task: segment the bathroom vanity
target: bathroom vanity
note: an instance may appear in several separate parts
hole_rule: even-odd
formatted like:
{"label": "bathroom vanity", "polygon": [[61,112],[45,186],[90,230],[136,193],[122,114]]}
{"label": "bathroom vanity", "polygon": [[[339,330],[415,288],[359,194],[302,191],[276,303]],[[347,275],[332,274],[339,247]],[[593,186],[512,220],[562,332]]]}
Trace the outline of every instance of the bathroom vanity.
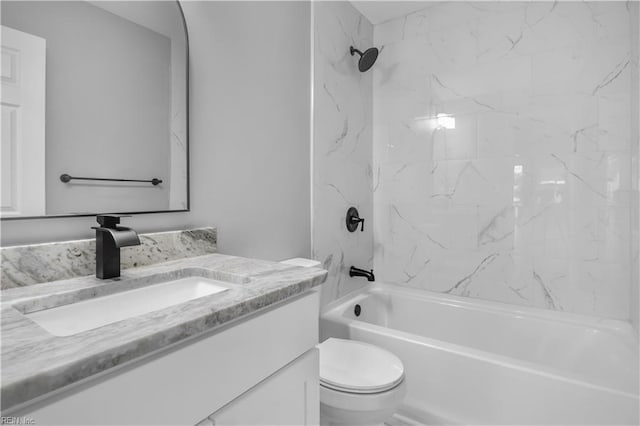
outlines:
{"label": "bathroom vanity", "polygon": [[[327,271],[217,254],[201,256],[124,270],[120,279],[102,280],[88,276],[4,290],[2,301],[2,416],[23,416],[40,424],[319,424],[318,355],[318,295],[314,288],[325,280]],[[99,327],[75,332],[63,327],[60,332],[48,327],[57,320],[30,318],[34,313],[92,303],[90,311],[99,316],[105,304],[93,302],[137,292],[176,281],[195,278],[219,284],[223,290],[127,318],[120,317]],[[75,310],[74,315],[82,322],[82,310]],[[150,295],[148,302],[154,304],[158,296]]]}

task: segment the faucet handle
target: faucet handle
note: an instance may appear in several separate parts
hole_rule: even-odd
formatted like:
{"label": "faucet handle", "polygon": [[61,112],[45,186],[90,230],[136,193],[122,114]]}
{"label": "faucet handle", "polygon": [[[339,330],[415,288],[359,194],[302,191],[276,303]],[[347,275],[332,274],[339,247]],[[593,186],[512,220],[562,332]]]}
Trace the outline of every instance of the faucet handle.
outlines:
{"label": "faucet handle", "polygon": [[106,228],[110,228],[115,229],[116,225],[120,223],[120,218],[123,217],[131,217],[131,215],[97,215],[96,219],[98,223],[102,226]]}
{"label": "faucet handle", "polygon": [[352,225],[355,225],[355,229],[357,229],[357,226],[359,222],[361,225],[361,232],[365,231],[364,230],[364,223],[365,219],[363,218],[351,217],[351,219],[350,220]]}
{"label": "faucet handle", "polygon": [[360,218],[357,209],[354,207],[350,207],[347,212],[346,219],[346,225],[349,232],[356,232],[359,223],[361,226],[361,232],[365,231],[364,230],[364,218]]}

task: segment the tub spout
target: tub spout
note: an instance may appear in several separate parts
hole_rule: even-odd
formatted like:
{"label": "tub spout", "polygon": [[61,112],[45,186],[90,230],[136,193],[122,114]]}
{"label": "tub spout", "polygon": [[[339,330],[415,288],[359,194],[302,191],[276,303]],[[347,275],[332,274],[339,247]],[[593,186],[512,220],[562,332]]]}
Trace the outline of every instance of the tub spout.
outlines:
{"label": "tub spout", "polygon": [[354,277],[359,276],[366,277],[369,282],[371,282],[375,281],[375,277],[373,271],[374,270],[368,271],[352,266],[351,266],[349,271],[349,275],[350,277]]}

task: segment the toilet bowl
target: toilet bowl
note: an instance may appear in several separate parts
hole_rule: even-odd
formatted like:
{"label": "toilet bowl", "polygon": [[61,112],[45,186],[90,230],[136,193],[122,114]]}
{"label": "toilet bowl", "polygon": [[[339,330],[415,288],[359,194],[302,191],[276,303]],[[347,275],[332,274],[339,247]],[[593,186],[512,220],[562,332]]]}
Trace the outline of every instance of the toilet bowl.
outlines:
{"label": "toilet bowl", "polygon": [[[360,341],[330,338],[317,346],[320,354],[320,422],[322,426],[356,425],[382,425],[397,409],[406,396],[406,383],[404,379],[404,367],[401,360],[391,352],[371,344]],[[321,263],[312,259],[297,258],[281,261],[281,263],[301,267],[320,267]]]}
{"label": "toilet bowl", "polygon": [[406,395],[406,383],[404,379],[404,368],[400,359],[389,351],[370,344],[358,341],[330,338],[317,346],[320,353],[320,416],[322,425],[380,425],[394,413]]}

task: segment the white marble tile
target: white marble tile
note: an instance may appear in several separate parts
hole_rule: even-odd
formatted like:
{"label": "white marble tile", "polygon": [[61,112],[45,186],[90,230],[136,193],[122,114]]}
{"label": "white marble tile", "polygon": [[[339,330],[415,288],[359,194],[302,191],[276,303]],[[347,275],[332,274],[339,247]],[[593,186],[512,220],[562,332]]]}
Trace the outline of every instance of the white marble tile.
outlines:
{"label": "white marble tile", "polygon": [[[373,269],[373,184],[375,175],[372,165],[372,73],[359,73],[357,66],[357,56],[351,56],[349,52],[350,45],[362,50],[373,46],[373,26],[347,2],[314,2],[314,67],[313,190],[313,257],[322,262],[329,273],[321,293],[321,305],[325,304],[366,284],[366,280],[350,278],[347,273],[351,265],[366,269]],[[354,205],[365,220],[364,232],[348,233],[345,223],[346,210]]]}
{"label": "white marble tile", "polygon": [[[465,160],[476,159],[478,154],[477,133],[477,118],[475,114],[459,114],[450,116],[454,121],[455,128],[449,129],[442,127],[433,132],[433,142],[434,160],[438,161],[443,160]],[[438,121],[436,117],[436,126]],[[444,119],[450,118],[446,116]]]}
{"label": "white marble tile", "polygon": [[518,122],[517,118],[512,115],[498,112],[489,111],[477,114],[477,152],[479,158],[484,158],[505,157],[510,158],[515,155],[515,147],[516,129],[514,128]]}
{"label": "white marble tile", "polygon": [[[379,277],[402,285],[512,303],[625,319],[629,314],[631,242],[630,207],[638,192],[631,185],[637,174],[631,158],[633,132],[639,121],[631,112],[633,78],[637,46],[631,46],[630,7],[623,2],[425,2],[425,9],[374,27],[375,43],[383,47],[378,64],[373,68],[375,263]],[[448,114],[456,119],[455,129],[445,129],[437,122],[437,114]]]}

